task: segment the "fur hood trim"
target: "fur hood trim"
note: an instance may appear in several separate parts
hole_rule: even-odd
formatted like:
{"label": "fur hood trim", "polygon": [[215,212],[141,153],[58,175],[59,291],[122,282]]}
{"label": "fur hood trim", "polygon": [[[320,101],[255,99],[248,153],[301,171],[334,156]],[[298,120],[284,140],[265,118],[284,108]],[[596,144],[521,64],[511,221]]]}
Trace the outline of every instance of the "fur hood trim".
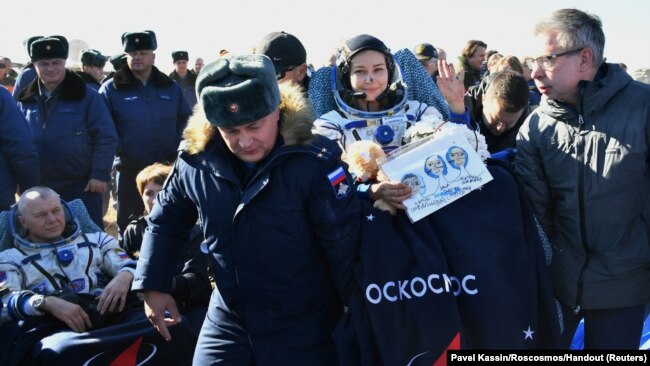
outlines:
{"label": "fur hood trim", "polygon": [[[68,69],[66,69],[64,79],[59,86],[59,99],[70,101],[80,100],[84,98],[86,91],[86,85],[82,79],[76,74]],[[39,95],[39,79],[37,76],[18,96],[17,100],[21,102],[27,102]]]}

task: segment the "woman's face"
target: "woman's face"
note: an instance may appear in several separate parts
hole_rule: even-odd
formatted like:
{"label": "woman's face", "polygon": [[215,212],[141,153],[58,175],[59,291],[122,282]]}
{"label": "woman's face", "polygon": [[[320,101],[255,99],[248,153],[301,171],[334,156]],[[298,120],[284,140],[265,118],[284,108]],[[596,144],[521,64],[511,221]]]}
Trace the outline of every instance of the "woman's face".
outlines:
{"label": "woman's face", "polygon": [[149,214],[154,206],[156,197],[162,188],[162,186],[152,181],[146,183],[143,189],[142,198],[145,208],[146,214]]}
{"label": "woman's face", "polygon": [[367,50],[359,53],[351,59],[350,78],[352,89],[356,92],[362,92],[366,93],[365,101],[376,101],[376,98],[387,88],[388,82],[388,69],[386,63],[385,55],[377,51],[371,50]]}

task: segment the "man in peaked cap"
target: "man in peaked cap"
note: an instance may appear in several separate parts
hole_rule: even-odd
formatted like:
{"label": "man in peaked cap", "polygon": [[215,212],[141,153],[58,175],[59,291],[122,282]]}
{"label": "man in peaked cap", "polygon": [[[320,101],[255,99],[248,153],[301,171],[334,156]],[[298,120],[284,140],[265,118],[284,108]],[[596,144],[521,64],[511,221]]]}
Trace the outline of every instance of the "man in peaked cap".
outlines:
{"label": "man in peaked cap", "polygon": [[82,71],[76,73],[86,82],[86,83],[94,89],[98,90],[104,77],[103,70],[108,58],[95,49],[86,49],[81,52],[81,57]]}
{"label": "man in peaked cap", "polygon": [[170,73],[169,77],[176,81],[181,88],[184,96],[190,107],[194,107],[197,101],[195,89],[196,77],[195,73],[188,69],[189,56],[187,51],[172,51],[172,57],[175,70]]}
{"label": "man in peaked cap", "polygon": [[85,84],[83,80],[73,72],[65,68],[69,45],[66,38],[61,36],[52,36],[38,38],[30,45],[29,54],[38,76],[17,95],[18,106],[30,126],[38,149],[42,174],[42,184],[56,190],[65,201],[81,198],[92,219],[99,227],[103,227],[101,195],[107,188],[110,178],[111,164],[117,148],[117,138],[114,125],[106,105],[97,92]]}
{"label": "man in peaked cap", "polygon": [[[134,289],[145,291],[145,309],[152,323],[166,339],[171,339],[167,327],[181,319],[170,294],[174,267],[179,251],[197,218],[201,217],[206,246],[213,259],[216,286],[194,355],[194,364],[265,365],[290,362],[299,365],[336,365],[337,357],[331,335],[343,310],[341,299],[346,299],[353,287],[352,265],[357,255],[360,207],[352,188],[352,180],[340,160],[341,151],[334,142],[311,134],[313,116],[298,86],[283,84],[280,94],[273,64],[267,56],[257,54],[222,58],[205,66],[197,81],[199,105],[184,134],[185,139],[173,170],[150,214],[148,228],[141,248]],[[164,319],[165,310],[171,312],[171,319]]]}
{"label": "man in peaked cap", "polygon": [[306,62],[306,51],[303,45],[298,38],[291,34],[283,32],[273,32],[265,36],[256,47],[255,52],[259,54],[264,54],[272,60],[275,70],[278,82],[291,82],[300,85],[306,90],[309,80],[308,75],[308,66]]}
{"label": "man in peaked cap", "polygon": [[100,89],[100,93],[106,100],[113,116],[119,139],[119,148],[113,165],[117,172],[116,176],[117,190],[117,221],[120,235],[129,223],[132,216],[139,217],[144,211],[144,206],[137,190],[135,179],[139,171],[156,162],[174,162],[181,135],[191,111],[178,84],[154,67],[155,53],[157,46],[156,34],[152,31],[123,33],[122,44],[127,57],[127,65],[117,71],[112,79],[104,83]]}

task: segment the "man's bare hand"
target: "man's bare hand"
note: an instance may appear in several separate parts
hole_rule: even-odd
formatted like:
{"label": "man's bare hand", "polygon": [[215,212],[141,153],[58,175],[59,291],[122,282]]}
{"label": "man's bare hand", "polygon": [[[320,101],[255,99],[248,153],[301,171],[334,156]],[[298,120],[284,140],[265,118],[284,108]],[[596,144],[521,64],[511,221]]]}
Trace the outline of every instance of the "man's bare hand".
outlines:
{"label": "man's bare hand", "polygon": [[397,209],[406,210],[406,207],[401,202],[406,199],[411,197],[412,189],[406,184],[399,182],[383,182],[376,184],[372,184],[370,187],[370,195],[373,200],[382,200],[387,204]]}
{"label": "man's bare hand", "polygon": [[452,112],[456,114],[463,114],[465,110],[464,99],[465,90],[464,85],[464,72],[462,68],[458,74],[456,74],[453,64],[448,63],[443,60],[438,60],[438,66],[439,74],[437,78],[437,84],[438,88],[445,99],[447,101]]}
{"label": "man's bare hand", "polygon": [[126,271],[118,273],[108,284],[104,289],[102,293],[98,298],[99,300],[97,308],[101,314],[105,314],[106,311],[115,311],[116,309],[122,312],[126,303],[126,298],[130,290],[133,279],[133,273]]}
{"label": "man's bare hand", "polygon": [[84,332],[92,327],[92,324],[89,317],[82,307],[78,305],[59,298],[54,296],[47,296],[44,311],[50,314],[63,322],[72,330],[79,333]]}
{"label": "man's bare hand", "polygon": [[102,193],[106,191],[108,184],[107,182],[101,181],[97,179],[93,179],[91,178],[88,182],[86,187],[85,187],[84,191],[91,192]]}
{"label": "man's bare hand", "polygon": [[[167,341],[171,341],[171,336],[169,332],[168,326],[174,325],[181,322],[181,317],[173,297],[169,294],[156,291],[144,291],[144,302],[145,314],[154,327]],[[170,313],[171,318],[165,318],[165,310]]]}

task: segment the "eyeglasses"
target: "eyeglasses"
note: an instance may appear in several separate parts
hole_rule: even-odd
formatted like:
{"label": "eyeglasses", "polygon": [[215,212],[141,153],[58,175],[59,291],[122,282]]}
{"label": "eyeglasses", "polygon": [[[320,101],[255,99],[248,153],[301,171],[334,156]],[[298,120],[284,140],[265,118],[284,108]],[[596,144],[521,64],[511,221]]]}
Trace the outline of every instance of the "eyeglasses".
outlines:
{"label": "eyeglasses", "polygon": [[428,61],[419,60],[421,64],[426,66],[434,64],[437,64],[438,60],[433,58]]}
{"label": "eyeglasses", "polygon": [[552,68],[555,64],[555,60],[559,57],[573,54],[581,52],[585,48],[580,48],[546,56],[542,56],[535,58],[527,58],[524,60],[527,67],[532,70],[536,62],[543,70],[548,70]]}

